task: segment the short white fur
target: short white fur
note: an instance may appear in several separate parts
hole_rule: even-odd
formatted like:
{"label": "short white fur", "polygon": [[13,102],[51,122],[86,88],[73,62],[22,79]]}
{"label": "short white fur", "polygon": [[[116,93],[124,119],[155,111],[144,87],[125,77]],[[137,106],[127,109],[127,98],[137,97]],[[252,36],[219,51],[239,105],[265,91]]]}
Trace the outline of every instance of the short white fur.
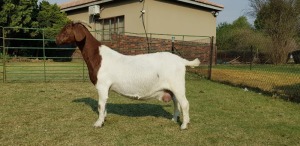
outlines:
{"label": "short white fur", "polygon": [[161,52],[149,54],[136,55],[134,56],[124,55],[117,52],[104,45],[99,47],[99,51],[102,58],[101,66],[98,72],[97,77],[98,80],[96,85],[99,95],[98,108],[99,114],[99,118],[93,126],[102,127],[106,114],[106,105],[109,89],[126,96],[138,99],[155,99],[162,100],[163,93],[167,90],[172,92],[174,96],[172,97],[174,104],[174,114],[172,120],[177,121],[177,120],[181,110],[184,118],[180,129],[186,129],[190,120],[189,115],[189,104],[185,94],[185,78],[186,66],[190,66],[192,67],[199,66],[200,62],[199,59],[189,61],[178,56],[167,52]]}

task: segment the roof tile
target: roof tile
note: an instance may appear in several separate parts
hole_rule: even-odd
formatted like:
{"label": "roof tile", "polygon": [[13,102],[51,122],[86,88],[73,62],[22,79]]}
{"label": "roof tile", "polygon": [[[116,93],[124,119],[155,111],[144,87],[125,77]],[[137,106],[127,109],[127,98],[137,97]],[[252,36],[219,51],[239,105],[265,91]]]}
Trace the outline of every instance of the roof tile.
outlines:
{"label": "roof tile", "polygon": [[72,0],[67,2],[66,2],[59,5],[61,9],[63,9],[71,7],[80,5],[85,4],[96,1],[99,1],[97,0]]}

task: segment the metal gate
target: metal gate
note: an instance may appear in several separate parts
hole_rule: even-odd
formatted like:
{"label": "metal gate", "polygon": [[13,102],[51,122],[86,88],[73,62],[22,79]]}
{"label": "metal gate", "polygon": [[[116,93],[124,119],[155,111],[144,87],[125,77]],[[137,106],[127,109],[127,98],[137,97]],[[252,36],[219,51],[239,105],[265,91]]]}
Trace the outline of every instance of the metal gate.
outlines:
{"label": "metal gate", "polygon": [[[4,82],[38,82],[61,81],[86,81],[89,79],[87,68],[79,50],[74,46],[56,46],[54,38],[48,38],[45,34],[49,33],[47,29],[27,28],[1,27],[0,58],[0,79]],[[156,34],[152,33],[148,34],[149,38],[149,42],[146,41],[145,34],[131,33],[128,32],[120,34],[109,34],[112,38],[108,41],[101,41],[101,38],[97,38],[97,34],[104,34],[101,32],[95,31],[91,33],[104,44],[124,54],[132,55],[152,52],[169,51],[188,59],[191,59],[196,57],[201,60],[202,64],[197,70],[201,69],[203,75],[209,78],[211,77],[211,67],[214,61],[214,38],[205,36],[176,35],[168,34]],[[17,29],[19,35],[8,35],[8,32],[12,32]],[[35,36],[34,37],[26,35],[29,31],[34,32]]]}

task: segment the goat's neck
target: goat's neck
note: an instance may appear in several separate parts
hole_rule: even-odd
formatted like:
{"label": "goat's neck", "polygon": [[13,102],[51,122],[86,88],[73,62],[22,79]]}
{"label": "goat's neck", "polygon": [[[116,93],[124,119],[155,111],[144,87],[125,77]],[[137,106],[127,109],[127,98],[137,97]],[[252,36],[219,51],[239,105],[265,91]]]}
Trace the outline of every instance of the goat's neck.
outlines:
{"label": "goat's neck", "polygon": [[85,59],[86,63],[92,59],[96,56],[97,56],[101,55],[99,53],[99,48],[101,44],[99,41],[98,41],[93,37],[88,37],[88,35],[85,39],[80,42],[76,42],[77,45],[81,51],[82,54],[84,59]]}
{"label": "goat's neck", "polygon": [[76,42],[76,44],[79,48],[86,63],[89,71],[89,76],[92,83],[95,84],[97,83],[97,74],[99,69],[101,65],[101,57],[99,51],[99,46],[101,46],[101,43],[95,39],[92,35],[88,34],[85,39],[79,42]]}

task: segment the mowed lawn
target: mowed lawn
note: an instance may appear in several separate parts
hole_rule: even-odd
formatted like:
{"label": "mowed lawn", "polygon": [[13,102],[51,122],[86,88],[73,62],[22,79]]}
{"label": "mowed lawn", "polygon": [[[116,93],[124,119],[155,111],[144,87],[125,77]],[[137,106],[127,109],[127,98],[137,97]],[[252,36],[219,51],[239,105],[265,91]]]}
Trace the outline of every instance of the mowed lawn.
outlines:
{"label": "mowed lawn", "polygon": [[0,122],[0,145],[124,145],[242,145],[300,145],[300,108],[299,104],[284,101],[280,99],[275,99],[250,91],[246,92],[242,89],[212,82],[192,74],[188,74],[186,82],[187,92],[187,97],[190,103],[190,114],[191,122],[187,130],[180,130],[180,125],[171,121],[173,106],[172,102],[166,103],[154,100],[144,101],[132,100],[111,92],[107,107],[108,113],[104,127],[100,128],[95,128],[92,126],[97,119],[97,93],[93,85],[88,82],[61,82],[39,83],[0,83],[1,88],[0,95],[0,111],[1,115]]}

